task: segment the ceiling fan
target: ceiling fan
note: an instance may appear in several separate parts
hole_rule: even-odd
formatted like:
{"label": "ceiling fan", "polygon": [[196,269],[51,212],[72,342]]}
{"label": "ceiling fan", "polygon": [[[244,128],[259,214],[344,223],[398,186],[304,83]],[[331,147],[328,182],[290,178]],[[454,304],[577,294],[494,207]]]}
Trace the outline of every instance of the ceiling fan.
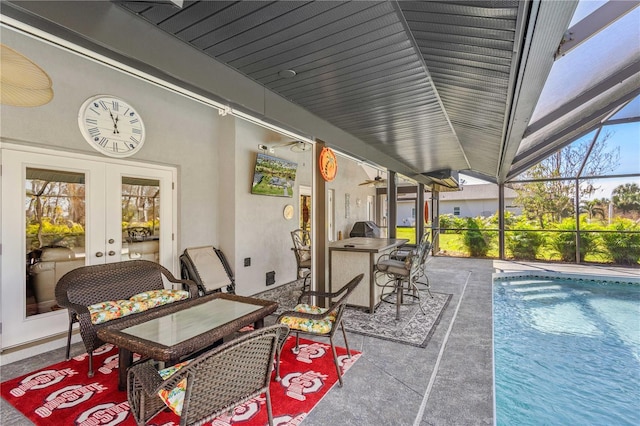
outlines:
{"label": "ceiling fan", "polygon": [[361,186],[365,186],[365,185],[369,186],[373,186],[377,187],[386,184],[387,180],[387,179],[382,178],[379,173],[378,174],[375,178],[366,180],[358,185]]}
{"label": "ceiling fan", "polygon": [[301,141],[296,140],[288,142],[268,147],[264,147],[268,149],[269,153],[274,153],[276,149],[280,148],[289,147],[290,150],[298,153],[310,151],[313,145]]}

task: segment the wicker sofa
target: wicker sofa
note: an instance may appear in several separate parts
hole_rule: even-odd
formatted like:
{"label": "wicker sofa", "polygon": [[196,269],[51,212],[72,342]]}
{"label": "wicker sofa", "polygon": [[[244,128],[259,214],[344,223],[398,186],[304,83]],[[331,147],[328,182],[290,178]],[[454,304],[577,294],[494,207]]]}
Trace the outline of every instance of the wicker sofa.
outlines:
{"label": "wicker sofa", "polygon": [[[96,324],[92,322],[88,306],[107,301],[126,300],[137,294],[153,290],[161,290],[172,285],[175,289],[188,291],[190,298],[198,296],[198,287],[193,281],[176,279],[166,268],[154,262],[143,260],[136,260],[101,265],[84,266],[71,271],[64,275],[56,284],[55,295],[57,303],[62,307],[68,309],[69,321],[69,326],[66,353],[66,359],[70,357],[70,344],[73,323],[78,322],[81,336],[89,357],[89,377],[93,377],[93,351],[105,343],[97,337],[97,330],[105,326],[110,325],[139,314],[133,314],[123,317]],[[164,309],[171,305],[182,302],[177,301],[169,304],[151,308],[155,311]]]}

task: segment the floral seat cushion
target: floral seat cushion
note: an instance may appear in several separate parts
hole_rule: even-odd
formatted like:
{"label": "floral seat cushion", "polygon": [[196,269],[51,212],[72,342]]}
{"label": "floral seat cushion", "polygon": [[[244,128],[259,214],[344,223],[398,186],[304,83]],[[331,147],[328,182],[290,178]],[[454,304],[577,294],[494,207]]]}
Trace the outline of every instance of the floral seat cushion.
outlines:
{"label": "floral seat cushion", "polygon": [[131,297],[129,300],[143,302],[147,304],[148,308],[150,308],[185,299],[189,298],[189,292],[182,290],[178,290],[163,289],[159,290],[153,290],[137,294]]}
{"label": "floral seat cushion", "polygon": [[129,300],[118,300],[112,301],[101,302],[87,307],[91,316],[91,322],[94,324],[99,324],[135,313],[141,312],[147,309],[146,304],[142,302],[136,302]]}
{"label": "floral seat cushion", "polygon": [[[293,330],[297,330],[305,332],[320,334],[325,334],[330,332],[336,319],[336,315],[335,312],[330,312],[322,320],[316,320],[291,316],[286,316],[281,318],[280,322],[289,326]],[[306,304],[298,304],[293,310],[297,312],[316,314],[323,314],[327,312],[328,309]]]}
{"label": "floral seat cushion", "polygon": [[[180,416],[183,407],[185,394],[186,393],[187,379],[185,378],[180,381],[176,387],[170,390],[162,389],[158,391],[158,395],[168,408],[170,408],[176,415]],[[158,371],[163,380],[166,380],[191,361],[186,361]]]}
{"label": "floral seat cushion", "polygon": [[88,306],[88,309],[91,316],[91,323],[98,324],[102,323],[136,313],[142,312],[148,309],[176,301],[185,299],[189,297],[189,292],[182,290],[170,290],[165,289],[161,290],[154,290],[137,294],[126,300],[104,301]]}

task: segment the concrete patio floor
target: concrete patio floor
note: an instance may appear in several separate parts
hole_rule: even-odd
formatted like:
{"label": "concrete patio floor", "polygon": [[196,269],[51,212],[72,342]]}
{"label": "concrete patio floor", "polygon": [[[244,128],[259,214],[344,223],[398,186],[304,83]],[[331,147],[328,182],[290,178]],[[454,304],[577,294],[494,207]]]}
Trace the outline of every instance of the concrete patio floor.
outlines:
{"label": "concrete patio floor", "polygon": [[[452,294],[452,298],[427,346],[420,348],[352,333],[348,335],[351,348],[362,352],[362,356],[345,375],[343,388],[337,386],[328,393],[303,422],[306,426],[334,424],[343,425],[478,425],[493,424],[492,309],[492,273],[497,272],[516,272],[524,270],[541,270],[616,276],[639,277],[640,270],[636,269],[496,261],[491,260],[433,257],[427,265],[433,291]],[[60,361],[64,358],[64,349],[60,349],[2,366],[0,379],[4,381]],[[0,423],[4,425],[27,425],[32,423],[2,399],[0,415]],[[83,352],[82,344],[75,344],[71,355]],[[274,322],[274,318],[268,318],[266,324]],[[337,339],[337,345],[343,345],[343,340]]]}

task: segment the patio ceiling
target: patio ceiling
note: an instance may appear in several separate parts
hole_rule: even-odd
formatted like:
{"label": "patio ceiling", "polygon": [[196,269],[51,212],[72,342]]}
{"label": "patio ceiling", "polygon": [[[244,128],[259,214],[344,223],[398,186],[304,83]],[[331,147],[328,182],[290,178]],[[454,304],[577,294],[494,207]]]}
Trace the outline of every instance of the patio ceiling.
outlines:
{"label": "patio ceiling", "polygon": [[[526,130],[554,61],[554,56],[577,6],[577,1],[411,1],[322,1],[316,2],[294,1],[185,1],[180,8],[173,2],[160,0],[103,2],[4,1],[2,14],[37,28],[269,122],[325,141],[329,146],[427,184],[433,182],[425,174],[439,170],[457,170],[495,182],[506,181],[515,160],[527,164],[547,139],[536,139],[521,147],[522,138],[536,133]],[[604,102],[614,103],[638,89],[638,69],[632,67],[625,80]],[[576,113],[585,126],[600,117],[595,107]],[[296,71],[291,78],[282,77],[285,70]],[[553,140],[556,146],[567,140]]]}

